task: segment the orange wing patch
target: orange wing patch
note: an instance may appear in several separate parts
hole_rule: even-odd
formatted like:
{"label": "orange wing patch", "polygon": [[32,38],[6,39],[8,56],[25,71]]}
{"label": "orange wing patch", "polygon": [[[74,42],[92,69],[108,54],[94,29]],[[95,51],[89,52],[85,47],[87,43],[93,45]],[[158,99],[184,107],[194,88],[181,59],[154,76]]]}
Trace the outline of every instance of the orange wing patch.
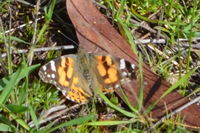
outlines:
{"label": "orange wing patch", "polygon": [[119,74],[118,76],[118,70],[116,64],[114,64],[111,57],[109,56],[98,56],[96,57],[97,61],[97,69],[99,73],[104,79],[104,83],[107,84],[111,84],[116,82],[120,79],[118,79]]}
{"label": "orange wing patch", "polygon": [[73,59],[68,57],[69,58],[62,58],[61,60],[61,64],[58,68],[58,74],[59,78],[58,78],[59,80],[58,81],[61,85],[65,87],[69,87],[69,81],[67,81],[67,79],[71,79],[73,74],[73,66],[74,64]]}
{"label": "orange wing patch", "polygon": [[108,93],[113,93],[114,91],[114,89],[110,89],[102,88],[101,90],[102,92],[107,94]]}
{"label": "orange wing patch", "polygon": [[107,84],[109,84],[114,83],[118,81],[118,73],[116,67],[116,65],[112,65],[108,70],[107,72],[108,76],[108,78],[107,78],[103,81]]}
{"label": "orange wing patch", "polygon": [[79,103],[83,103],[87,101],[89,100],[87,99],[91,96],[90,95],[86,93],[83,89],[84,88],[78,87],[79,79],[78,77],[73,77],[72,83],[70,89],[70,91],[68,92],[66,97],[69,99],[71,99],[71,100]]}

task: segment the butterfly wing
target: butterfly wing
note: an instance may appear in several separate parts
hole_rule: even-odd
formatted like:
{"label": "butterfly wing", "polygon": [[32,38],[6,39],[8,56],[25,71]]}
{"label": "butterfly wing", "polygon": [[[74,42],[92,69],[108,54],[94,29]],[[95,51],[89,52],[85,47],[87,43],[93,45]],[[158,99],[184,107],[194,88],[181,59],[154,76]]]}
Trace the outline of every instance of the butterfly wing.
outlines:
{"label": "butterfly wing", "polygon": [[41,67],[40,72],[39,70],[39,75],[42,80],[47,83],[50,83],[57,87],[57,89],[59,89],[67,99],[71,100],[78,103],[83,103],[87,101],[91,96],[92,95],[87,84],[87,82],[82,76],[80,72],[79,74],[79,69],[77,68],[81,67],[78,60],[76,55],[69,55],[67,56],[63,56],[51,61],[45,65]]}
{"label": "butterfly wing", "polygon": [[122,84],[128,80],[130,80],[136,77],[135,75],[136,70],[135,65],[123,59],[109,55],[95,55],[93,59],[96,63],[96,73],[98,81],[100,81],[103,86],[102,88],[104,92],[112,92],[115,88],[119,88],[121,84]]}

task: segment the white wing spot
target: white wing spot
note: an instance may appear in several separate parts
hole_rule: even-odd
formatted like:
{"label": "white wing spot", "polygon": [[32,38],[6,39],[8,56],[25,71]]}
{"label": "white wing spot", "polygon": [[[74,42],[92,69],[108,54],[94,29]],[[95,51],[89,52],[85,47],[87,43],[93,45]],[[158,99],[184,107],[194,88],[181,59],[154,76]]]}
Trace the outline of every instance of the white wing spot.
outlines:
{"label": "white wing spot", "polygon": [[107,88],[110,90],[111,90],[114,88],[112,87]]}
{"label": "white wing spot", "polygon": [[123,83],[125,82],[125,79],[121,79],[120,82]]}
{"label": "white wing spot", "polygon": [[47,77],[50,78],[51,77],[48,73]]}
{"label": "white wing spot", "polygon": [[62,90],[63,95],[67,95],[67,91],[66,90]]}
{"label": "white wing spot", "polygon": [[117,84],[116,83],[115,88],[119,88],[120,86],[121,85]]}
{"label": "white wing spot", "polygon": [[122,72],[122,76],[125,77],[128,75],[127,72]]}
{"label": "white wing spot", "polygon": [[44,64],[43,69],[45,72],[47,69],[47,68]]}
{"label": "white wing spot", "polygon": [[55,63],[54,61],[50,61],[51,70],[56,72],[56,68]]}
{"label": "white wing spot", "polygon": [[51,76],[54,80],[55,77],[55,74],[51,74]]}
{"label": "white wing spot", "polygon": [[66,98],[74,102],[77,102],[68,96],[66,96]]}
{"label": "white wing spot", "polygon": [[120,59],[120,69],[125,69],[126,66],[125,61],[124,59]]}
{"label": "white wing spot", "polygon": [[132,69],[135,69],[135,64],[131,64]]}

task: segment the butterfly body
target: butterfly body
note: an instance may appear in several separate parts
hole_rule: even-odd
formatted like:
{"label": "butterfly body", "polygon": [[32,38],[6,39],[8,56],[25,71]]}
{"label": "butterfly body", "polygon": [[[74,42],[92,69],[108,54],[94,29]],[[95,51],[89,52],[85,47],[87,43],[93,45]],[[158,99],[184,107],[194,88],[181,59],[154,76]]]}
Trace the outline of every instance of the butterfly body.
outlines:
{"label": "butterfly body", "polygon": [[115,88],[118,88],[124,82],[128,79],[132,79],[135,75],[135,65],[123,59],[109,55],[100,55],[89,53],[82,53],[74,55],[76,54],[62,56],[57,58],[42,66],[39,72],[40,77],[44,82],[53,84],[55,86],[61,91],[66,98],[78,103],[87,102],[92,96],[96,95],[97,89],[101,89],[104,92],[113,92]]}

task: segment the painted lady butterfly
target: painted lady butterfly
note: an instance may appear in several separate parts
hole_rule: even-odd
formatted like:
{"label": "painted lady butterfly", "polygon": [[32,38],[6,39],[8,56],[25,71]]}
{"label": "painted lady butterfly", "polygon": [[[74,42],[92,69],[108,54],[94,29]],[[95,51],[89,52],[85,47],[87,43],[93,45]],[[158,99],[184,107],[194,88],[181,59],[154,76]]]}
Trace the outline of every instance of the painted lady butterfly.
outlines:
{"label": "painted lady butterfly", "polygon": [[74,55],[76,54],[62,56],[57,58],[42,66],[39,72],[39,75],[42,80],[47,83],[50,83],[56,86],[58,90],[60,90],[64,96],[68,99],[78,103],[83,103],[88,101],[91,97],[95,95],[96,89],[100,89],[106,93],[113,92],[115,88],[119,88],[121,84],[125,82],[134,78],[135,77],[136,67],[135,65],[123,59],[109,55],[100,55],[89,53],[85,53],[81,54]]}

